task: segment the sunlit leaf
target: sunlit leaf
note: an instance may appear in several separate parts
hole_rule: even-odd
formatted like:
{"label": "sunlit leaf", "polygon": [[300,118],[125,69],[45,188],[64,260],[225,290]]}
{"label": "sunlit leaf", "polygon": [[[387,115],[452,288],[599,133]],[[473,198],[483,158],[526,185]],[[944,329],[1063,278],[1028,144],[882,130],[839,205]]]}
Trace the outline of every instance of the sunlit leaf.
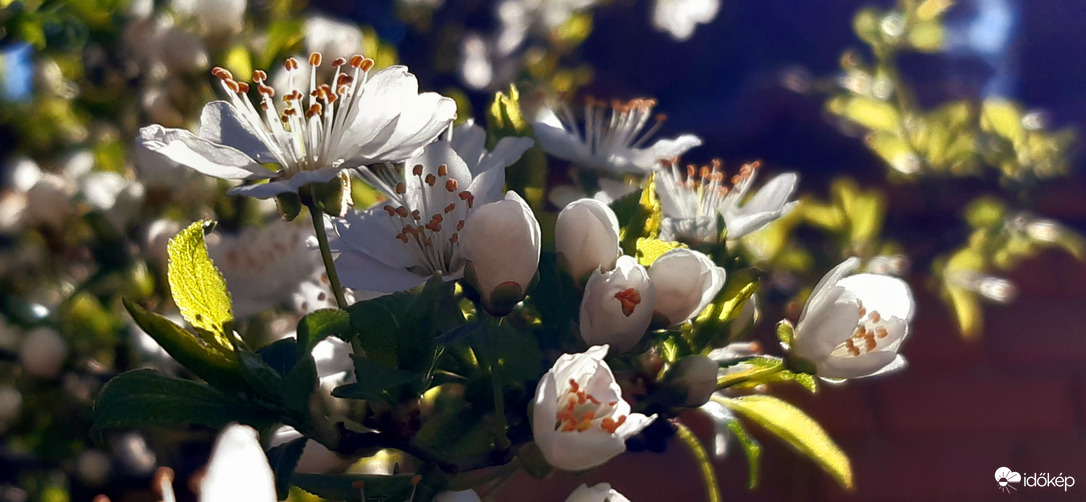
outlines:
{"label": "sunlit leaf", "polygon": [[181,314],[209,343],[227,349],[233,346],[230,337],[233,316],[230,295],[223,277],[208,255],[203,233],[212,223],[198,220],[176,235],[168,244],[168,277],[172,296]]}
{"label": "sunlit leaf", "polygon": [[713,397],[719,402],[740,415],[760,425],[800,452],[812,459],[842,486],[848,489],[853,489],[853,475],[849,459],[841,449],[832,440],[818,423],[801,410],[786,402],[768,395],[752,395],[736,398]]}

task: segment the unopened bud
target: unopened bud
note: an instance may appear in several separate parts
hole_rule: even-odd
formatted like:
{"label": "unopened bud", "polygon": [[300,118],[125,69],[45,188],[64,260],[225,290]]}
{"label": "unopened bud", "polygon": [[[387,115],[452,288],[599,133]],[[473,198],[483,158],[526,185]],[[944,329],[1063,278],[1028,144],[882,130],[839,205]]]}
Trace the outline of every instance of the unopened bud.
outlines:
{"label": "unopened bud", "polygon": [[557,253],[570,274],[575,280],[579,280],[585,275],[601,267],[606,270],[613,268],[620,253],[619,242],[619,228],[617,218],[612,210],[602,202],[592,199],[581,199],[569,204],[560,212],[556,222],[555,233],[555,245]]}
{"label": "unopened bud", "polygon": [[508,315],[519,301],[523,299],[538,267],[541,241],[541,230],[529,206],[515,192],[509,191],[503,200],[486,204],[475,211],[466,222],[460,233],[461,250],[468,265],[468,278],[480,293],[485,309],[494,316]]}

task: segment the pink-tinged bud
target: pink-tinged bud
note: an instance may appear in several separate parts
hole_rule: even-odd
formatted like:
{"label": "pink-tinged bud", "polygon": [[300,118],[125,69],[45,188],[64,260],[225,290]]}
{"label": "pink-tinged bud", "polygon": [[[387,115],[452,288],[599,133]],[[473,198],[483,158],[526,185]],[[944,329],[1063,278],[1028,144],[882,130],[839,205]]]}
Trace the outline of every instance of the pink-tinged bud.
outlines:
{"label": "pink-tinged bud", "polygon": [[582,339],[589,345],[611,344],[619,352],[625,352],[635,347],[648,329],[655,303],[655,293],[647,271],[633,257],[623,256],[616,261],[614,270],[608,272],[594,271],[587,282],[580,310],[580,330]]}
{"label": "pink-tinged bud", "polygon": [[620,253],[619,242],[619,227],[616,215],[605,203],[592,199],[580,199],[568,205],[558,215],[555,230],[555,244],[557,253],[573,278],[578,280],[587,274],[601,267],[606,270],[612,269]]}
{"label": "pink-tinged bud", "polygon": [[514,191],[506,192],[504,200],[486,204],[479,208],[469,217],[460,233],[461,250],[467,263],[465,275],[479,291],[485,308],[491,315],[502,316],[511,312],[514,306],[524,298],[529,284],[537,271],[540,252],[541,230],[529,206]]}
{"label": "pink-tinged bud", "polygon": [[706,255],[697,251],[679,248],[668,251],[658,258],[648,270],[657,298],[654,308],[655,314],[660,320],[662,326],[670,326],[682,323],[701,312],[713,299],[724,285],[726,274],[724,269],[715,265]]}

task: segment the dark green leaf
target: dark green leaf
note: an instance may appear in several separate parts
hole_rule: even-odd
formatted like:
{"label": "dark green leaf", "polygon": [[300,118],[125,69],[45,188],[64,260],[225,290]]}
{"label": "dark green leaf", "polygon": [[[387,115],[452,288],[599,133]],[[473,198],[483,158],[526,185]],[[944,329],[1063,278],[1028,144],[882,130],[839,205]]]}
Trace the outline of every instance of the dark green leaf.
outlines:
{"label": "dark green leaf", "polygon": [[295,339],[288,338],[284,338],[259,349],[257,353],[264,362],[268,366],[281,376],[284,377],[290,372],[299,356],[298,351],[298,344]]}
{"label": "dark green leaf", "polygon": [[276,489],[279,500],[285,500],[288,496],[291,478],[309,438],[303,436],[294,440],[269,449],[267,453],[269,462],[275,477]]}
{"label": "dark green leaf", "polygon": [[[376,502],[383,501],[392,502],[407,501],[412,492],[411,480],[413,476],[409,474],[387,476],[347,474],[341,475],[331,475],[295,473],[292,478],[292,483],[305,491],[326,499],[364,502]],[[362,500],[363,489],[366,500]],[[360,480],[362,485],[360,490],[359,486]]]}
{"label": "dark green leaf", "polygon": [[277,421],[277,417],[264,407],[220,392],[205,384],[173,378],[151,370],[135,370],[116,376],[105,385],[95,405],[93,431],[109,428],[128,428],[152,425],[167,426],[189,423],[199,424],[219,428],[231,422],[239,422],[259,428],[267,427]]}
{"label": "dark green leaf", "polygon": [[404,385],[421,380],[421,375],[414,373],[382,365],[366,358],[354,357],[357,382],[337,387],[332,394],[337,397],[351,399],[379,400],[389,402],[397,395],[396,390]]}
{"label": "dark green leaf", "polygon": [[351,323],[351,316],[347,311],[331,308],[318,310],[307,315],[299,321],[296,332],[298,344],[302,349],[301,353],[310,353],[315,345],[329,336],[335,336],[345,341],[349,341],[354,332]]}

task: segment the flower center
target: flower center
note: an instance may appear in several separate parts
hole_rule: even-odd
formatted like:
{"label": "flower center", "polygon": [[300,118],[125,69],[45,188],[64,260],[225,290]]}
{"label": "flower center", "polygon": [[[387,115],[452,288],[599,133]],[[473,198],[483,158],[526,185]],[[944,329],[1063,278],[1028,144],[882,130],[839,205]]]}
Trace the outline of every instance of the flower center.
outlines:
{"label": "flower center", "polygon": [[563,432],[582,431],[590,429],[599,416],[603,416],[598,425],[603,430],[612,434],[628,419],[624,414],[616,419],[611,416],[618,401],[603,403],[581,388],[577,381],[571,378],[569,390],[559,398],[559,410],[557,414],[557,420],[556,429]]}
{"label": "flower center", "polygon": [[623,314],[628,317],[632,315],[637,305],[641,304],[641,295],[636,289],[632,288],[627,289],[616,293],[614,297],[620,302]]}
{"label": "flower center", "polygon": [[[605,101],[589,98],[586,101],[584,119],[584,141],[593,155],[604,156],[631,148],[638,148],[656,133],[666,118],[663,114],[656,115],[654,125],[642,134],[642,130],[652,116],[652,110],[656,104],[656,100],[639,98],[625,102],[614,100],[609,104]],[[580,137],[580,132],[572,113],[566,106],[560,106],[559,117],[565,128]]]}
{"label": "flower center", "polygon": [[867,312],[860,302],[859,311],[860,321],[850,338],[845,341],[843,345],[844,349],[852,356],[857,356],[874,351],[878,345],[878,341],[887,337],[889,332],[881,315],[876,311]]}
{"label": "flower center", "polygon": [[424,168],[420,163],[412,169],[411,174],[416,177],[421,192],[415,200],[420,202],[419,207],[411,207],[405,198],[406,186],[404,182],[397,183],[393,191],[404,201],[402,205],[387,204],[382,208],[401,230],[393,237],[402,242],[408,253],[412,255],[424,270],[417,271],[428,275],[437,272],[448,273],[458,271],[462,265],[459,255],[459,234],[473,209],[474,197],[468,190],[460,190],[456,179],[448,177],[448,166],[442,163],[435,173],[423,174]]}
{"label": "flower center", "polygon": [[375,61],[357,54],[350,59],[338,58],[332,62],[335,72],[329,83],[317,83],[317,73],[322,61],[321,53],[313,52],[309,58],[309,84],[304,93],[296,83],[296,75],[302,71],[297,60],[290,58],[285,61],[284,67],[288,74],[289,83],[279,105],[273,100],[277,91],[265,83],[268,77],[266,72],[257,69],[252,75],[252,82],[259,95],[260,113],[247,96],[251,85],[235,80],[229,71],[220,67],[213,68],[212,74],[220,79],[239,117],[247,123],[283,170],[280,176],[288,178],[301,171],[333,167],[344,159],[351,138],[345,138],[343,133],[348,128],[347,119],[356,115],[361,92]]}

